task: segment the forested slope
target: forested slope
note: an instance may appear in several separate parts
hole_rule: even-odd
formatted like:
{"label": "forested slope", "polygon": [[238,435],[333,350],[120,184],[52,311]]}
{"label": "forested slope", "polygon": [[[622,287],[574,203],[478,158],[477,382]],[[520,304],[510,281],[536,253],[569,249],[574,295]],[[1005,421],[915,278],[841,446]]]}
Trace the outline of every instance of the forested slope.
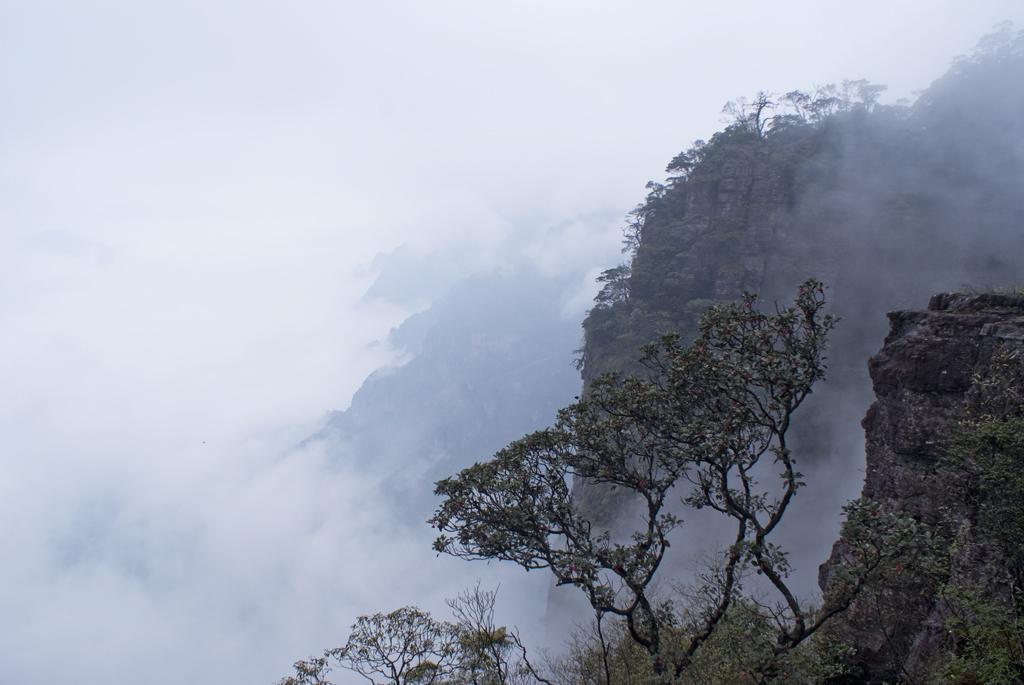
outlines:
{"label": "forested slope", "polygon": [[638,348],[668,331],[692,336],[699,316],[713,302],[735,300],[745,291],[759,293],[764,300],[785,302],[796,285],[811,275],[829,284],[833,310],[841,319],[830,352],[830,376],[812,403],[802,445],[811,460],[862,459],[855,449],[837,448],[866,411],[870,389],[865,363],[885,334],[885,312],[916,306],[935,292],[1024,282],[1024,38],[1008,29],[985,38],[974,53],[959,60],[911,105],[879,105],[880,88],[861,80],[806,93],[766,94],[729,106],[734,122],[705,142],[699,141],[670,161],[666,182],[650,184],[647,199],[629,216],[629,261],[604,273],[605,286],[584,323],[583,377],[586,384],[608,371],[633,371]]}

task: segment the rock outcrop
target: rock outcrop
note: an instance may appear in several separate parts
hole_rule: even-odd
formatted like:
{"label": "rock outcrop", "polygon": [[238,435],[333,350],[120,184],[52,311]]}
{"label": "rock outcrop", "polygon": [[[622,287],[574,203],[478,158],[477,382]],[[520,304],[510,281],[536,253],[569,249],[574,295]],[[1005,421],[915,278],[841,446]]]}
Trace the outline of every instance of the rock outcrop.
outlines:
{"label": "rock outcrop", "polygon": [[[861,455],[836,454],[872,398],[864,363],[885,333],[884,312],[917,306],[933,293],[969,285],[979,287],[1024,282],[1024,192],[1024,86],[1024,36],[995,36],[974,54],[959,61],[910,107],[881,106],[862,94],[822,118],[787,115],[783,97],[765,121],[748,111],[705,143],[698,143],[671,161],[665,184],[650,184],[651,193],[633,214],[631,263],[606,272],[606,288],[584,322],[583,375],[585,386],[605,372],[644,373],[636,363],[639,348],[669,331],[692,338],[703,310],[713,303],[738,299],[744,290],[758,293],[766,307],[789,301],[798,284],[812,276],[829,285],[828,301],[842,320],[831,339],[828,379],[816,389],[801,418],[799,446],[804,466],[828,462],[828,482],[841,484]],[[599,503],[609,520],[616,517],[615,507]],[[837,485],[836,503],[853,494]]]}
{"label": "rock outcrop", "polygon": [[[1006,558],[989,531],[978,525],[978,497],[968,495],[962,479],[971,477],[954,462],[956,440],[978,399],[979,382],[1004,372],[996,367],[999,359],[1016,359],[1024,366],[1024,294],[941,294],[932,298],[927,310],[890,312],[891,329],[880,352],[868,362],[876,398],[863,422],[866,435],[866,474],[862,496],[880,504],[886,510],[908,514],[933,532],[943,548],[938,569],[908,568],[882,588],[857,600],[844,619],[842,629],[855,648],[855,683],[920,682],[948,649],[948,605],[939,598],[939,587],[972,585],[996,594],[999,574],[1006,569]],[[826,589],[843,558],[844,544],[841,539],[820,571],[819,583]]]}
{"label": "rock outcrop", "polygon": [[[700,315],[713,303],[737,299],[743,290],[756,292],[766,308],[789,301],[798,284],[811,276],[826,282],[832,311],[842,319],[830,342],[829,374],[803,408],[791,442],[811,487],[800,497],[779,538],[796,560],[795,584],[804,595],[814,591],[814,569],[836,538],[842,503],[857,495],[864,460],[855,428],[873,396],[864,363],[885,333],[884,312],[918,306],[932,293],[970,285],[977,287],[1024,282],[1024,192],[1024,86],[1024,34],[992,36],[927,89],[913,106],[882,106],[868,95],[836,103],[820,116],[787,114],[782,99],[766,121],[746,109],[730,126],[672,159],[665,184],[649,183],[650,194],[634,212],[627,233],[632,258],[602,275],[605,286],[584,323],[582,356],[584,388],[604,373],[644,373],[636,362],[639,348],[669,331],[689,340],[697,331]],[[609,489],[577,483],[575,497],[594,524],[611,529],[627,518],[626,503]],[[923,375],[937,374],[936,383],[954,383],[951,370],[921,369]],[[944,311],[981,304],[955,303],[951,297]],[[550,613],[571,613],[553,598]]]}

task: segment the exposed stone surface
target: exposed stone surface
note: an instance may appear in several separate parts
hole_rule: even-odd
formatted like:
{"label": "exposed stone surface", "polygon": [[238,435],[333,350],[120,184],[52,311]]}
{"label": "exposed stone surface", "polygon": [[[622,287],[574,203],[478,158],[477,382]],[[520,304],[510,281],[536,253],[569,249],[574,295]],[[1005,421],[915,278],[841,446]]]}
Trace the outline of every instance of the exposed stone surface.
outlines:
{"label": "exposed stone surface", "polygon": [[[974,505],[957,494],[956,473],[941,467],[948,441],[965,414],[977,376],[986,374],[997,351],[1024,350],[1024,295],[982,294],[941,294],[932,298],[927,311],[900,311],[889,314],[891,330],[880,352],[868,362],[876,398],[862,424],[866,434],[866,471],[863,495],[891,510],[903,512],[943,533],[954,545],[948,571],[950,583],[968,579],[986,585],[985,574],[1001,567],[1000,553],[976,524]],[[879,595],[856,601],[843,625],[857,648],[855,659],[861,670],[856,682],[873,683],[921,678],[943,645],[945,617],[941,603],[936,601],[934,584],[917,569],[906,569],[904,575]],[[820,571],[819,582],[824,590],[845,552],[841,539]]]}

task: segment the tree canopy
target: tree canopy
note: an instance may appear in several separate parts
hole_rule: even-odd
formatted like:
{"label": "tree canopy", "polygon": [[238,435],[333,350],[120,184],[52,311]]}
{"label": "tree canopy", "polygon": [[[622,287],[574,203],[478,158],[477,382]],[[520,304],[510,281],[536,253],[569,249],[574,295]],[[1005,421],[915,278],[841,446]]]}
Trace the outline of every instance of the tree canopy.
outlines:
{"label": "tree canopy", "polygon": [[[434,549],[462,558],[507,560],[529,569],[549,569],[558,584],[582,589],[599,618],[608,614],[624,620],[629,636],[655,659],[657,672],[678,678],[740,597],[742,576],[750,571],[765,577],[777,600],[757,603],[778,627],[774,651],[782,653],[800,644],[849,601],[837,595],[821,613],[804,606],[789,586],[787,554],[770,540],[803,482],[788,440],[795,413],[825,373],[827,339],[836,322],[825,310],[824,286],[813,279],[801,285],[792,306],[767,313],[758,310],[755,296],[713,307],[703,316],[697,338],[688,346],[673,334],[643,349],[641,361],[646,374],[628,377],[609,374],[594,383],[586,397],[563,409],[552,427],[523,437],[485,461],[437,483],[436,492],[443,500],[431,522],[440,532]],[[688,612],[688,625],[681,625],[677,611],[654,591],[654,581],[680,521],[670,505],[677,501],[687,508],[714,510],[733,522],[731,540],[715,568],[703,578],[701,608]],[[642,523],[624,540],[596,527],[573,498],[573,482],[623,489],[640,504]],[[888,552],[876,543],[858,547],[847,589],[854,590]],[[687,637],[682,647],[666,648],[668,634],[678,638],[681,630]],[[872,519],[853,509],[851,517],[863,522]],[[866,542],[877,542],[879,535],[865,535]],[[769,465],[779,477],[767,479]]]}

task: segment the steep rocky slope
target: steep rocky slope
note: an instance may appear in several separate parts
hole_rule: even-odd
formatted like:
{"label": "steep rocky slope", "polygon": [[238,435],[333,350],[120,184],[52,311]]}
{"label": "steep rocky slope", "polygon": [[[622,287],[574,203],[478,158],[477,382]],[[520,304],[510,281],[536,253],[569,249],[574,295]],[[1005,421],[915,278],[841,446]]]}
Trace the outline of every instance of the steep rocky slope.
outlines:
{"label": "steep rocky slope", "polygon": [[[963,439],[980,426],[1003,425],[1024,412],[1019,400],[999,394],[1024,392],[1024,295],[990,293],[975,295],[951,294],[934,296],[926,311],[901,311],[889,314],[891,329],[880,352],[868,364],[876,397],[865,419],[867,468],[862,496],[880,504],[884,510],[905,513],[923,524],[935,538],[933,556],[858,599],[845,621],[844,630],[856,649],[852,682],[926,682],[960,646],[952,635],[950,621],[957,609],[951,598],[975,594],[973,601],[1013,610],[1008,591],[1013,585],[1010,552],[998,532],[980,521],[994,497],[1020,498],[1009,481],[996,483],[1000,493],[976,483],[978,468],[984,466],[970,442]],[[840,540],[819,576],[825,591],[845,557],[845,543]],[[1024,454],[1004,453],[1009,460],[1024,459]],[[1012,517],[997,522],[1000,527],[1013,525]]]}
{"label": "steep rocky slope", "polygon": [[[606,286],[585,322],[584,383],[610,371],[634,372],[638,348],[666,331],[691,336],[701,312],[712,302],[735,299],[744,291],[758,292],[766,303],[787,302],[796,285],[811,275],[827,283],[834,312],[842,318],[832,341],[829,376],[801,416],[797,447],[819,493],[833,504],[813,515],[837,521],[840,502],[856,493],[863,456],[852,431],[870,401],[870,383],[863,364],[884,336],[884,313],[923,302],[931,293],[965,287],[1024,282],[1024,82],[1024,36],[1008,30],[985,39],[974,54],[959,60],[909,107],[877,104],[878,89],[862,81],[809,94],[793,93],[737,106],[735,123],[671,160],[665,184],[650,184],[651,192],[631,217],[632,255],[630,262],[605,273]],[[613,520],[617,506],[596,492],[587,497],[596,513]]]}
{"label": "steep rocky slope", "polygon": [[735,107],[736,121],[706,142],[701,141],[669,162],[665,184],[649,184],[650,194],[634,212],[630,229],[634,242],[631,263],[607,274],[606,290],[585,322],[584,379],[589,380],[606,371],[628,369],[638,347],[664,331],[692,332],[700,313],[711,301],[735,299],[746,289],[785,303],[796,284],[813,275],[832,286],[831,300],[846,322],[834,344],[833,372],[862,376],[862,361],[876,349],[886,311],[913,306],[935,292],[1018,281],[1023,271],[1020,246],[1024,240],[1024,42],[1024,35],[1008,32],[987,38],[973,55],[959,60],[911,106],[884,106],[877,103],[879,88],[860,81],[818,92],[771,96]]}

